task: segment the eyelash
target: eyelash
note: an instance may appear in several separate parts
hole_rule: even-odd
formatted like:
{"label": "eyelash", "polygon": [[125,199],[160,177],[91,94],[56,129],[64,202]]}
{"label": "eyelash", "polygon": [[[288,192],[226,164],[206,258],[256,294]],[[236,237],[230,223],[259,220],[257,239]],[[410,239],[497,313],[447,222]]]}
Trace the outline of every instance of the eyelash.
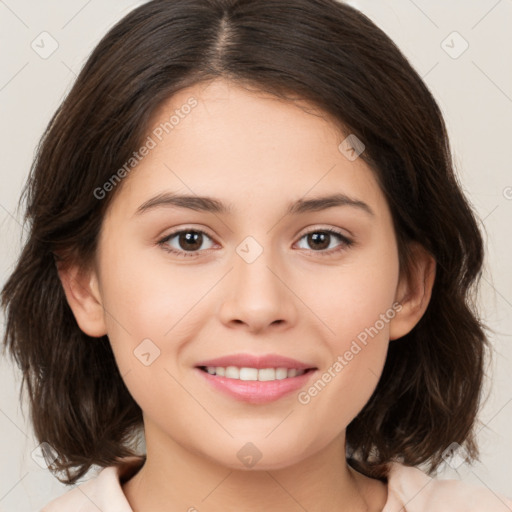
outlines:
{"label": "eyelash", "polygon": [[[354,242],[338,231],[331,228],[327,228],[325,229],[315,229],[303,234],[299,240],[300,240],[309,235],[315,233],[328,233],[337,236],[342,242],[339,246],[333,249],[327,250],[312,251],[325,257],[334,256],[339,252],[353,245]],[[193,257],[203,251],[179,251],[168,246],[167,242],[179,234],[192,232],[204,235],[211,239],[211,238],[204,230],[188,228],[190,229],[183,229],[173,232],[157,242],[165,251],[182,257]]]}

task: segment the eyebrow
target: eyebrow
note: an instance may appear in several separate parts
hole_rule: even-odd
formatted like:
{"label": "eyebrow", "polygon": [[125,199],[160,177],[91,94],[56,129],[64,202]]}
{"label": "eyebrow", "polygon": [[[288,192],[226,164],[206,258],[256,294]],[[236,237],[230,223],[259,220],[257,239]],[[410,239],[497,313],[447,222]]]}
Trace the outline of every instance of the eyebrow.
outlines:
{"label": "eyebrow", "polygon": [[[212,197],[192,195],[182,195],[166,192],[158,195],[148,200],[138,207],[134,215],[139,215],[149,210],[159,207],[179,207],[194,210],[228,215],[233,212],[232,205],[227,205],[220,201]],[[348,206],[360,209],[370,215],[374,216],[375,214],[368,204],[360,200],[352,198],[342,193],[335,194],[309,199],[300,199],[288,205],[285,215],[299,214],[324,210],[329,208],[343,206]]]}

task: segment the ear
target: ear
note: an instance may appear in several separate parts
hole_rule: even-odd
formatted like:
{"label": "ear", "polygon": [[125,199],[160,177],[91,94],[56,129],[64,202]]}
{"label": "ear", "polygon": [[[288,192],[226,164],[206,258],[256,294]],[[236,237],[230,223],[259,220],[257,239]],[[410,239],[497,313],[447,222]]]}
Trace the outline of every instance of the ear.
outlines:
{"label": "ear", "polygon": [[104,336],[107,332],[104,314],[104,310],[99,289],[97,274],[93,268],[88,269],[84,269],[75,264],[64,265],[64,263],[57,261],[57,270],[69,305],[81,330],[86,334],[93,337],[99,337]]}
{"label": "ear", "polygon": [[430,300],[436,272],[436,263],[434,257],[420,244],[416,242],[409,243],[411,267],[409,272],[401,272],[396,294],[395,299],[401,306],[401,308],[396,307],[396,315],[390,322],[390,338],[391,340],[400,338],[410,332],[419,321],[427,309]]}

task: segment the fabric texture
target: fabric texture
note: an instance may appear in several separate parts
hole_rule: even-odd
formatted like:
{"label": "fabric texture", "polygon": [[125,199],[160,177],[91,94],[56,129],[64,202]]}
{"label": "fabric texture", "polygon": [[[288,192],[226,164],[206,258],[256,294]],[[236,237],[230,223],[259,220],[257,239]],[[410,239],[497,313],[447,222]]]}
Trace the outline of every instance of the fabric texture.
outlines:
{"label": "fabric texture", "polygon": [[[496,493],[484,486],[476,486],[457,480],[443,480],[433,479],[417,468],[403,465],[395,462],[390,464],[390,470],[388,480],[388,497],[382,512],[512,512],[512,500]],[[102,469],[97,476],[77,486],[48,504],[40,512],[115,512],[133,512],[123,492],[121,484],[135,474],[142,464],[143,459],[136,457],[130,457],[123,460],[121,464]]]}

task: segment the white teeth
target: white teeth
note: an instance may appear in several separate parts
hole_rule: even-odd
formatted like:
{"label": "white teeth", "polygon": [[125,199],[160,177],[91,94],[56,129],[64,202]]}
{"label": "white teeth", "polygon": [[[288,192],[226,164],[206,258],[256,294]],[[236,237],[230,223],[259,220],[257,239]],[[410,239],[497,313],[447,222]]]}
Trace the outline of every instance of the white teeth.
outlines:
{"label": "white teeth", "polygon": [[270,381],[275,380],[276,376],[275,375],[275,369],[271,368],[267,368],[265,369],[260,369],[258,372],[258,380],[261,381]]}
{"label": "white teeth", "polygon": [[244,368],[240,368],[239,375],[239,379],[242,380],[247,381],[251,380],[252,381],[258,380],[258,369],[252,368],[242,367]]}
{"label": "white teeth", "polygon": [[266,381],[281,380],[288,378],[299,376],[305,373],[305,370],[281,368],[267,368],[259,369],[247,367],[240,368],[233,366],[229,366],[227,367],[206,367],[206,371],[211,375],[224,376],[228,378],[245,381]]}
{"label": "white teeth", "polygon": [[288,370],[285,368],[277,368],[276,371],[276,379],[281,380],[287,378],[287,376]]}
{"label": "white teeth", "polygon": [[238,368],[233,366],[228,366],[230,367],[225,368],[225,377],[230,378],[239,379],[240,377],[240,373]]}

